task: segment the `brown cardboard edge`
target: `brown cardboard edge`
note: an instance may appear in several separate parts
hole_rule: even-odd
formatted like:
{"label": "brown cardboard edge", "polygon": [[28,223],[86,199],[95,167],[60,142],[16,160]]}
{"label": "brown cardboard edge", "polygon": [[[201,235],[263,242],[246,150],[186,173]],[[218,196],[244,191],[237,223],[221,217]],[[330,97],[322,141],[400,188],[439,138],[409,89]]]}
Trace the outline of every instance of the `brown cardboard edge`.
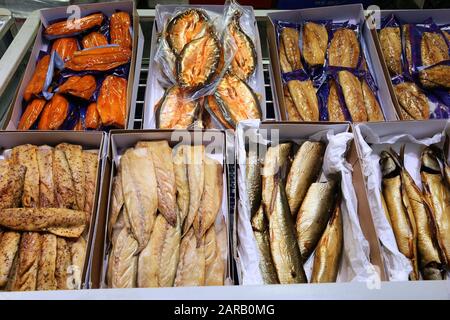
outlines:
{"label": "brown cardboard edge", "polygon": [[[96,181],[94,201],[94,205],[90,223],[85,254],[85,256],[82,273],[82,280],[80,289],[83,289],[87,287],[89,280],[89,275],[90,255],[91,247],[96,243],[93,243],[93,238],[96,228],[96,223],[98,212],[98,205],[99,195],[102,177],[102,169],[101,171],[103,149],[106,143],[105,134],[102,132],[93,132],[85,131],[81,132],[73,131],[61,131],[65,134],[74,135],[76,140],[81,140],[77,143],[82,146],[84,151],[86,150],[82,142],[83,138],[82,136],[86,134],[92,135],[95,134],[101,135],[100,144],[99,142],[97,158],[98,162],[96,176]],[[59,131],[24,131],[26,132],[11,130],[0,130],[0,136],[5,133],[15,135],[21,135],[24,133],[31,136],[31,135],[54,134]],[[52,144],[48,142],[44,142],[39,145]],[[55,142],[55,146],[63,141],[59,142]],[[74,141],[69,143],[75,143]]]}
{"label": "brown cardboard edge", "polygon": [[[108,247],[106,246],[107,236],[106,232],[107,228],[107,218],[109,214],[109,208],[112,188],[112,181],[116,170],[113,164],[113,145],[112,140],[114,135],[127,134],[136,134],[158,132],[172,132],[176,131],[187,132],[194,132],[194,130],[150,129],[139,130],[119,129],[111,130],[108,136],[108,145],[107,156],[105,158],[103,183],[101,193],[101,200],[99,206],[94,246],[92,251],[90,276],[91,284],[91,288],[95,289],[102,288],[103,281],[106,277],[106,267],[104,264]],[[234,258],[233,256],[232,227],[233,225],[231,221],[230,212],[236,210],[231,206],[230,195],[230,189],[232,186],[229,174],[229,169],[227,165],[229,160],[227,152],[228,148],[227,143],[226,134],[224,130],[213,130],[203,129],[202,132],[213,132],[222,134],[224,143],[223,149],[225,165],[224,166],[224,172],[227,179],[227,188],[228,196],[227,203],[228,211],[226,214],[228,217],[226,225],[228,229],[228,256],[227,267],[228,277],[234,285],[235,281],[233,271]]]}
{"label": "brown cardboard edge", "polygon": [[[133,92],[134,78],[138,52],[139,30],[140,25],[139,22],[139,15],[137,10],[135,1],[130,0],[128,1],[133,3],[132,7],[133,17],[133,39],[132,58],[130,62],[130,68],[128,77],[127,81],[127,102],[128,106],[127,113],[124,126],[125,128],[128,126],[130,111],[133,106]],[[19,97],[19,90],[21,85],[22,85],[24,74],[23,74],[18,83],[17,89],[5,115],[2,130],[6,130],[11,120],[12,115],[15,103]],[[32,46],[29,49],[33,50],[36,45],[36,37],[40,28],[42,27],[42,18],[41,11],[46,10],[52,10],[52,8],[47,8],[39,10],[39,24],[35,31],[33,36],[35,39]],[[87,5],[92,7],[93,3],[87,3],[85,4],[78,4],[77,6],[83,7]],[[28,65],[32,63],[32,56],[30,56],[26,65],[28,69]],[[67,5],[62,7],[68,7]]]}
{"label": "brown cardboard edge", "polygon": [[381,43],[379,39],[377,30],[374,28],[375,29],[371,29],[372,38],[373,38],[378,56],[382,67],[384,76],[390,93],[391,99],[397,114],[398,119],[403,120],[401,111],[400,110],[400,106],[397,97],[396,97],[394,89],[386,62],[384,55],[381,48]]}

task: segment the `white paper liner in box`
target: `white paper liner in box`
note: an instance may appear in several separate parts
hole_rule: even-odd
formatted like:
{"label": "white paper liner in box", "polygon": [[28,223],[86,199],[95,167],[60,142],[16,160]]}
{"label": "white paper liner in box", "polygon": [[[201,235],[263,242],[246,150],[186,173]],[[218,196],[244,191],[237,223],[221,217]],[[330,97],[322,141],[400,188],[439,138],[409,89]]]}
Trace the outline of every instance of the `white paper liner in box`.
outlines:
{"label": "white paper liner in box", "polygon": [[441,142],[443,138],[443,133],[437,133],[428,138],[418,139],[411,135],[407,134],[380,136],[364,124],[361,124],[355,127],[355,139],[359,146],[361,153],[361,162],[362,170],[366,184],[368,200],[377,235],[382,245],[381,251],[388,275],[389,281],[407,281],[409,273],[413,270],[410,262],[398,249],[393,231],[386,217],[381,201],[381,172],[379,164],[379,153],[383,150],[387,149],[391,147],[398,152],[401,146],[405,144],[405,167],[416,183],[421,189],[420,166],[420,154],[424,147]]}
{"label": "white paper liner in box", "polygon": [[[324,177],[338,174],[342,177],[341,186],[342,197],[341,208],[343,219],[343,230],[344,234],[343,253],[336,282],[367,281],[379,276],[374,267],[369,261],[369,245],[362,232],[357,213],[357,200],[352,181],[352,172],[350,164],[345,159],[348,144],[352,138],[352,134],[347,132],[335,134],[332,130],[324,130],[310,136],[308,140],[328,142],[324,158],[322,180],[326,180]],[[237,229],[238,235],[238,255],[236,261],[240,283],[244,285],[250,285],[263,284],[262,276],[259,267],[259,253],[250,221],[250,213],[245,180],[246,174],[246,154],[244,137],[244,131],[251,129],[245,135],[251,139],[257,139],[256,135],[259,121],[255,120],[250,120],[239,123],[237,131],[238,186],[239,190],[238,211]],[[309,280],[311,278],[314,256],[314,252],[304,265],[305,272]],[[301,140],[289,139],[298,143]],[[260,139],[259,143],[268,143]]]}

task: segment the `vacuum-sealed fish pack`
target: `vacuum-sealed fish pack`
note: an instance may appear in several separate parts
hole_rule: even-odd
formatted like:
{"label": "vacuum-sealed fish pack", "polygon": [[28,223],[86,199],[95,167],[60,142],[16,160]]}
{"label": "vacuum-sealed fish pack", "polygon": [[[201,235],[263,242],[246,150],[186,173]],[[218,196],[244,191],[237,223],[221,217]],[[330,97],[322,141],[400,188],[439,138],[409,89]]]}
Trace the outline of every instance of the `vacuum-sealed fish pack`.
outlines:
{"label": "vacuum-sealed fish pack", "polygon": [[378,40],[380,44],[381,54],[386,64],[391,79],[394,96],[394,101],[397,107],[400,118],[406,120],[440,119],[449,117],[450,97],[448,90],[450,86],[449,72],[450,68],[450,48],[448,38],[448,24],[438,25],[431,16],[421,21],[408,19],[404,20],[401,14],[392,14],[385,15],[378,33]]}
{"label": "vacuum-sealed fish pack", "polygon": [[[344,20],[337,12],[332,12],[333,7],[326,7],[323,15],[319,14],[318,9],[300,10],[289,12],[268,14],[272,24],[269,28],[269,43],[277,47],[271,50],[272,64],[276,93],[282,119],[297,121],[350,121],[355,122],[384,121],[388,111],[388,118],[394,117],[389,103],[380,92],[379,83],[383,85],[381,93],[386,90],[384,79],[375,74],[374,68],[379,69],[370,34],[364,20],[357,12],[358,6],[353,6],[354,14],[346,15]],[[301,82],[291,82],[294,76]]]}
{"label": "vacuum-sealed fish pack", "polygon": [[[265,105],[260,43],[255,17],[250,7],[243,7],[234,1],[227,1],[224,6],[174,6],[158,5],[156,9],[156,20],[153,37],[154,48],[151,53],[151,61],[146,98],[144,126],[164,129],[175,128],[235,128],[238,122],[247,119],[263,119]],[[188,109],[183,104],[189,104]]]}
{"label": "vacuum-sealed fish pack", "polygon": [[[113,4],[93,4],[80,6],[80,11],[77,17],[70,16],[63,8],[41,10],[41,23],[33,50],[9,120],[8,128],[23,130],[104,130],[127,127],[132,97],[135,67],[137,55],[139,25],[137,13],[132,2],[125,1]],[[85,114],[89,108],[89,115],[96,119],[94,127],[92,120],[87,126]]]}

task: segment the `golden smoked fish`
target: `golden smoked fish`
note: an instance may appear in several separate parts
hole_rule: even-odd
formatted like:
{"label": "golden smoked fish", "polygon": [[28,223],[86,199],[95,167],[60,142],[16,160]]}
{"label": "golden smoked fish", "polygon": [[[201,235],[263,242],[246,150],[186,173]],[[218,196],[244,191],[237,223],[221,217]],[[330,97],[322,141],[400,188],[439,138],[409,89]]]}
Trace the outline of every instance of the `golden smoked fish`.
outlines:
{"label": "golden smoked fish", "polygon": [[204,172],[204,167],[205,149],[203,145],[198,145],[194,146],[186,147],[185,152],[185,160],[187,165],[190,196],[189,205],[188,216],[184,222],[183,229],[183,236],[188,232],[194,221],[200,207],[202,195],[204,190],[204,183],[205,179]]}
{"label": "golden smoked fish", "polygon": [[197,242],[195,236],[193,228],[190,228],[184,237],[182,238],[180,246],[180,256],[174,286],[202,286],[205,282],[205,272],[206,268],[204,239],[201,240],[200,246],[197,246]]}
{"label": "golden smoked fish", "polygon": [[204,236],[207,231],[214,223],[222,205],[223,181],[222,165],[216,160],[205,156],[204,161],[204,188],[198,213],[195,217],[193,224],[196,235],[198,241]]}
{"label": "golden smoked fish", "polygon": [[138,251],[138,243],[126,226],[122,226],[122,228],[117,231],[117,236],[113,238],[113,246],[109,257],[108,268],[108,284],[110,288],[131,288],[136,287],[136,279],[138,270],[138,257],[136,254]]}
{"label": "golden smoked fish", "polygon": [[297,152],[292,163],[287,179],[286,186],[286,192],[289,204],[291,214],[296,217],[299,208],[310,186],[317,178],[320,172],[322,166],[323,158],[325,151],[325,145],[320,142],[314,142],[306,141],[301,146]]}
{"label": "golden smoked fish", "polygon": [[53,168],[53,172],[55,188],[56,203],[57,207],[64,208],[74,209],[77,207],[76,200],[76,196],[74,184],[67,159],[64,151],[58,149],[54,149]]}
{"label": "golden smoked fish", "polygon": [[303,35],[302,39],[303,45],[303,54],[304,58],[308,65],[313,66],[322,66],[325,61],[326,51],[328,43],[328,33],[324,25],[316,23],[310,22],[306,22],[303,26]]}
{"label": "golden smoked fish", "polygon": [[138,248],[138,252],[142,251],[146,246],[149,240],[157,212],[158,201],[157,184],[156,176],[152,157],[148,149],[144,148],[131,149],[127,150],[121,159],[120,166],[121,164],[122,182],[123,194],[126,211],[133,235],[139,244]]}
{"label": "golden smoked fish", "polygon": [[364,101],[365,108],[367,113],[368,121],[384,121],[384,118],[383,113],[376,97],[373,91],[372,90],[369,86],[366,80],[362,80],[361,84]]}
{"label": "golden smoked fish", "polygon": [[177,223],[175,227],[171,226],[162,214],[159,214],[156,219],[154,227],[147,247],[140,253],[138,263],[138,268],[137,287],[172,287],[174,283],[179,259],[180,250],[181,234],[180,219],[177,219]]}
{"label": "golden smoked fish", "polygon": [[48,232],[65,237],[79,237],[82,233],[85,227],[85,213],[82,211],[60,208],[10,208],[8,209],[0,209],[0,225],[13,230],[21,231]]}
{"label": "golden smoked fish", "polygon": [[147,148],[152,156],[157,181],[158,199],[158,210],[172,226],[176,225],[177,215],[176,186],[172,155],[172,151],[167,141],[163,140],[164,141],[141,141],[136,144],[136,148]]}
{"label": "golden smoked fish", "polygon": [[70,276],[71,257],[70,248],[67,242],[64,238],[58,237],[57,240],[57,251],[55,273],[55,277],[57,285],[57,289],[63,290],[67,290],[72,289],[70,280],[69,275]]}
{"label": "golden smoked fish", "polygon": [[57,290],[57,282],[55,277],[57,257],[57,236],[50,234],[43,234],[41,238],[41,251],[40,258],[38,266],[37,281],[36,290]]}
{"label": "golden smoked fish", "polygon": [[317,96],[311,80],[299,81],[301,80],[290,80],[287,84],[288,89],[293,102],[301,118],[305,121],[319,121],[319,109]]}
{"label": "golden smoked fish", "polygon": [[417,231],[414,216],[409,199],[407,194],[405,185],[402,183],[401,168],[395,157],[392,153],[383,150],[380,155],[380,164],[383,177],[382,184],[382,190],[386,205],[389,214],[392,227],[399,251],[409,259],[413,268],[413,272],[409,275],[411,280],[415,280],[419,279],[417,248]]}
{"label": "golden smoked fish", "polygon": [[[442,265],[439,249],[437,242],[434,218],[424,196],[404,166],[403,166],[401,171],[402,179],[411,207],[414,217],[417,230],[417,248],[419,259],[419,265],[422,275],[425,280],[437,280],[442,279],[442,273],[441,275]],[[403,164],[403,148],[402,150],[401,159]]]}
{"label": "golden smoked fish", "polygon": [[349,71],[338,71],[338,80],[341,87],[345,102],[346,105],[354,122],[362,122],[368,120],[368,115],[366,109],[364,97],[361,85],[359,79]]}
{"label": "golden smoked fish", "polygon": [[264,212],[268,215],[271,205],[272,197],[275,187],[275,177],[286,165],[291,148],[291,143],[283,143],[278,145],[268,148],[264,161],[262,171],[262,201],[264,208]]}
{"label": "golden smoked fish", "polygon": [[15,276],[15,281],[12,290],[15,291],[31,291],[36,289],[38,265],[40,259],[41,243],[41,238],[40,234],[32,232],[27,232],[22,235],[19,248],[18,263]]}
{"label": "golden smoked fish", "polygon": [[66,143],[62,143],[58,145],[55,148],[63,151],[66,157],[70,170],[75,192],[76,205],[77,205],[76,209],[80,210],[84,210],[85,204],[85,182],[86,184],[84,166],[83,162],[82,147],[78,145],[74,145]]}
{"label": "golden smoked fish", "polygon": [[281,182],[276,179],[274,189],[274,194],[269,211],[269,232],[270,246],[273,260],[280,284],[305,283],[307,280],[303,267],[302,259],[295,235],[295,229],[291,215],[289,210],[289,206],[284,188]]}
{"label": "golden smoked fish", "polygon": [[299,44],[299,31],[294,28],[285,27],[281,32],[280,41],[283,45],[284,53],[286,57],[288,64],[290,65],[291,71],[296,70],[303,69],[303,66],[301,62],[301,56]]}
{"label": "golden smoked fish", "polygon": [[37,158],[37,147],[29,144],[13,147],[11,157],[14,162],[18,164],[26,167],[26,170],[24,184],[22,198],[22,205],[25,207],[37,207],[39,204],[39,172]]}
{"label": "golden smoked fish", "polygon": [[0,208],[7,208],[18,207],[22,200],[22,195],[26,170],[26,167],[15,164],[12,160],[8,159],[9,160],[0,160]]}
{"label": "golden smoked fish", "polygon": [[332,180],[331,181],[325,182],[312,183],[308,190],[297,214],[296,224],[297,238],[303,261],[307,261],[314,250],[324,231],[334,208],[334,204],[337,192],[337,183]]}
{"label": "golden smoked fish", "polygon": [[111,208],[109,213],[108,230],[108,234],[111,241],[112,234],[113,228],[118,220],[124,204],[124,201],[122,189],[122,181],[120,169],[118,173],[113,179],[112,189]]}
{"label": "golden smoked fish", "polygon": [[40,146],[37,150],[37,159],[39,171],[39,207],[55,207],[55,193],[53,173],[53,149],[48,146]]}
{"label": "golden smoked fish", "polygon": [[421,178],[425,197],[430,205],[436,227],[436,234],[439,245],[446,260],[447,264],[450,262],[450,192],[442,174],[440,165],[438,161],[436,153],[430,148],[425,148],[421,157]]}
{"label": "golden smoked fish", "polygon": [[389,71],[392,76],[400,75],[402,72],[402,66],[401,62],[402,54],[402,47],[400,31],[400,27],[386,27],[380,30],[379,35],[381,46],[382,52]]}
{"label": "golden smoked fish", "polygon": [[98,164],[98,154],[96,153],[83,151],[83,160],[85,175],[85,205],[84,210],[87,214],[87,221],[90,222],[90,218],[93,213],[95,196],[96,188],[96,183]]}
{"label": "golden smoked fish", "polygon": [[253,231],[258,248],[259,252],[259,260],[260,258],[259,266],[262,277],[265,284],[275,284],[279,283],[277,272],[272,259],[272,255],[270,247],[270,243],[269,226],[267,218],[261,205],[259,209],[253,217],[251,221]]}
{"label": "golden smoked fish", "polygon": [[[224,285],[226,267],[227,245],[227,231],[224,219],[222,218],[219,223],[217,223],[209,229],[205,236],[205,286],[220,286]],[[211,245],[214,243],[215,246]],[[212,253],[214,249],[214,254]]]}
{"label": "golden smoked fish", "polygon": [[189,196],[190,198],[189,183],[187,170],[187,166],[185,160],[184,151],[186,147],[181,145],[176,148],[175,153],[173,157],[175,178],[177,190],[177,201],[181,222],[181,226],[188,214],[189,206]]}
{"label": "golden smoked fish", "polygon": [[15,232],[11,232],[5,231],[0,236],[0,287],[3,287],[7,284],[9,275],[10,275],[14,260],[17,254],[19,247],[20,240],[21,236],[20,233]]}
{"label": "golden smoked fish", "polygon": [[86,254],[86,245],[87,247],[86,241],[83,237],[79,237],[77,240],[71,241],[68,243],[70,247],[71,259],[71,275],[72,285],[71,283],[73,289],[80,289],[82,284],[82,277],[84,266]]}
{"label": "golden smoked fish", "polygon": [[261,204],[261,165],[258,154],[257,150],[250,148],[246,161],[246,186],[248,197],[251,215],[252,217],[258,211]]}
{"label": "golden smoked fish", "polygon": [[313,269],[311,279],[311,283],[319,283],[336,282],[342,254],[343,242],[343,226],[342,217],[340,209],[340,202],[337,201],[332,215],[325,230],[318,243],[315,251]]}

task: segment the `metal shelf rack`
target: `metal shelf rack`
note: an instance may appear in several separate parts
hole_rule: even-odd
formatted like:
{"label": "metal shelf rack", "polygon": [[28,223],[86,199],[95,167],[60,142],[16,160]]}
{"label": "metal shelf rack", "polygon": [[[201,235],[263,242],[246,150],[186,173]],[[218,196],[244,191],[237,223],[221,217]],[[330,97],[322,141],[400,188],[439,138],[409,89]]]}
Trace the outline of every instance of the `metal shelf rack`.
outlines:
{"label": "metal shelf rack", "polygon": [[[168,299],[231,299],[235,300],[246,299],[268,299],[272,300],[283,299],[446,299],[450,299],[450,281],[380,282],[375,281],[368,283],[354,282],[350,283],[294,285],[206,287],[198,288],[169,288],[124,290],[118,289],[106,289],[67,291],[33,292],[0,292],[0,299]],[[1,117],[10,105],[29,56],[29,51],[35,37],[39,23],[38,12],[34,12],[27,19],[15,36],[0,61],[0,113]],[[142,63],[140,67],[140,74],[134,121],[134,128],[139,130],[142,126],[142,121],[147,74],[149,65],[150,39],[155,10],[138,10],[145,41]],[[265,25],[268,21],[266,15],[269,11],[256,9],[255,13],[257,18],[262,44],[264,74],[268,114],[267,118],[274,118],[274,112],[269,73],[270,62],[268,56]],[[0,41],[2,34],[4,29],[0,27]],[[12,26],[13,22],[11,18],[8,23]]]}

